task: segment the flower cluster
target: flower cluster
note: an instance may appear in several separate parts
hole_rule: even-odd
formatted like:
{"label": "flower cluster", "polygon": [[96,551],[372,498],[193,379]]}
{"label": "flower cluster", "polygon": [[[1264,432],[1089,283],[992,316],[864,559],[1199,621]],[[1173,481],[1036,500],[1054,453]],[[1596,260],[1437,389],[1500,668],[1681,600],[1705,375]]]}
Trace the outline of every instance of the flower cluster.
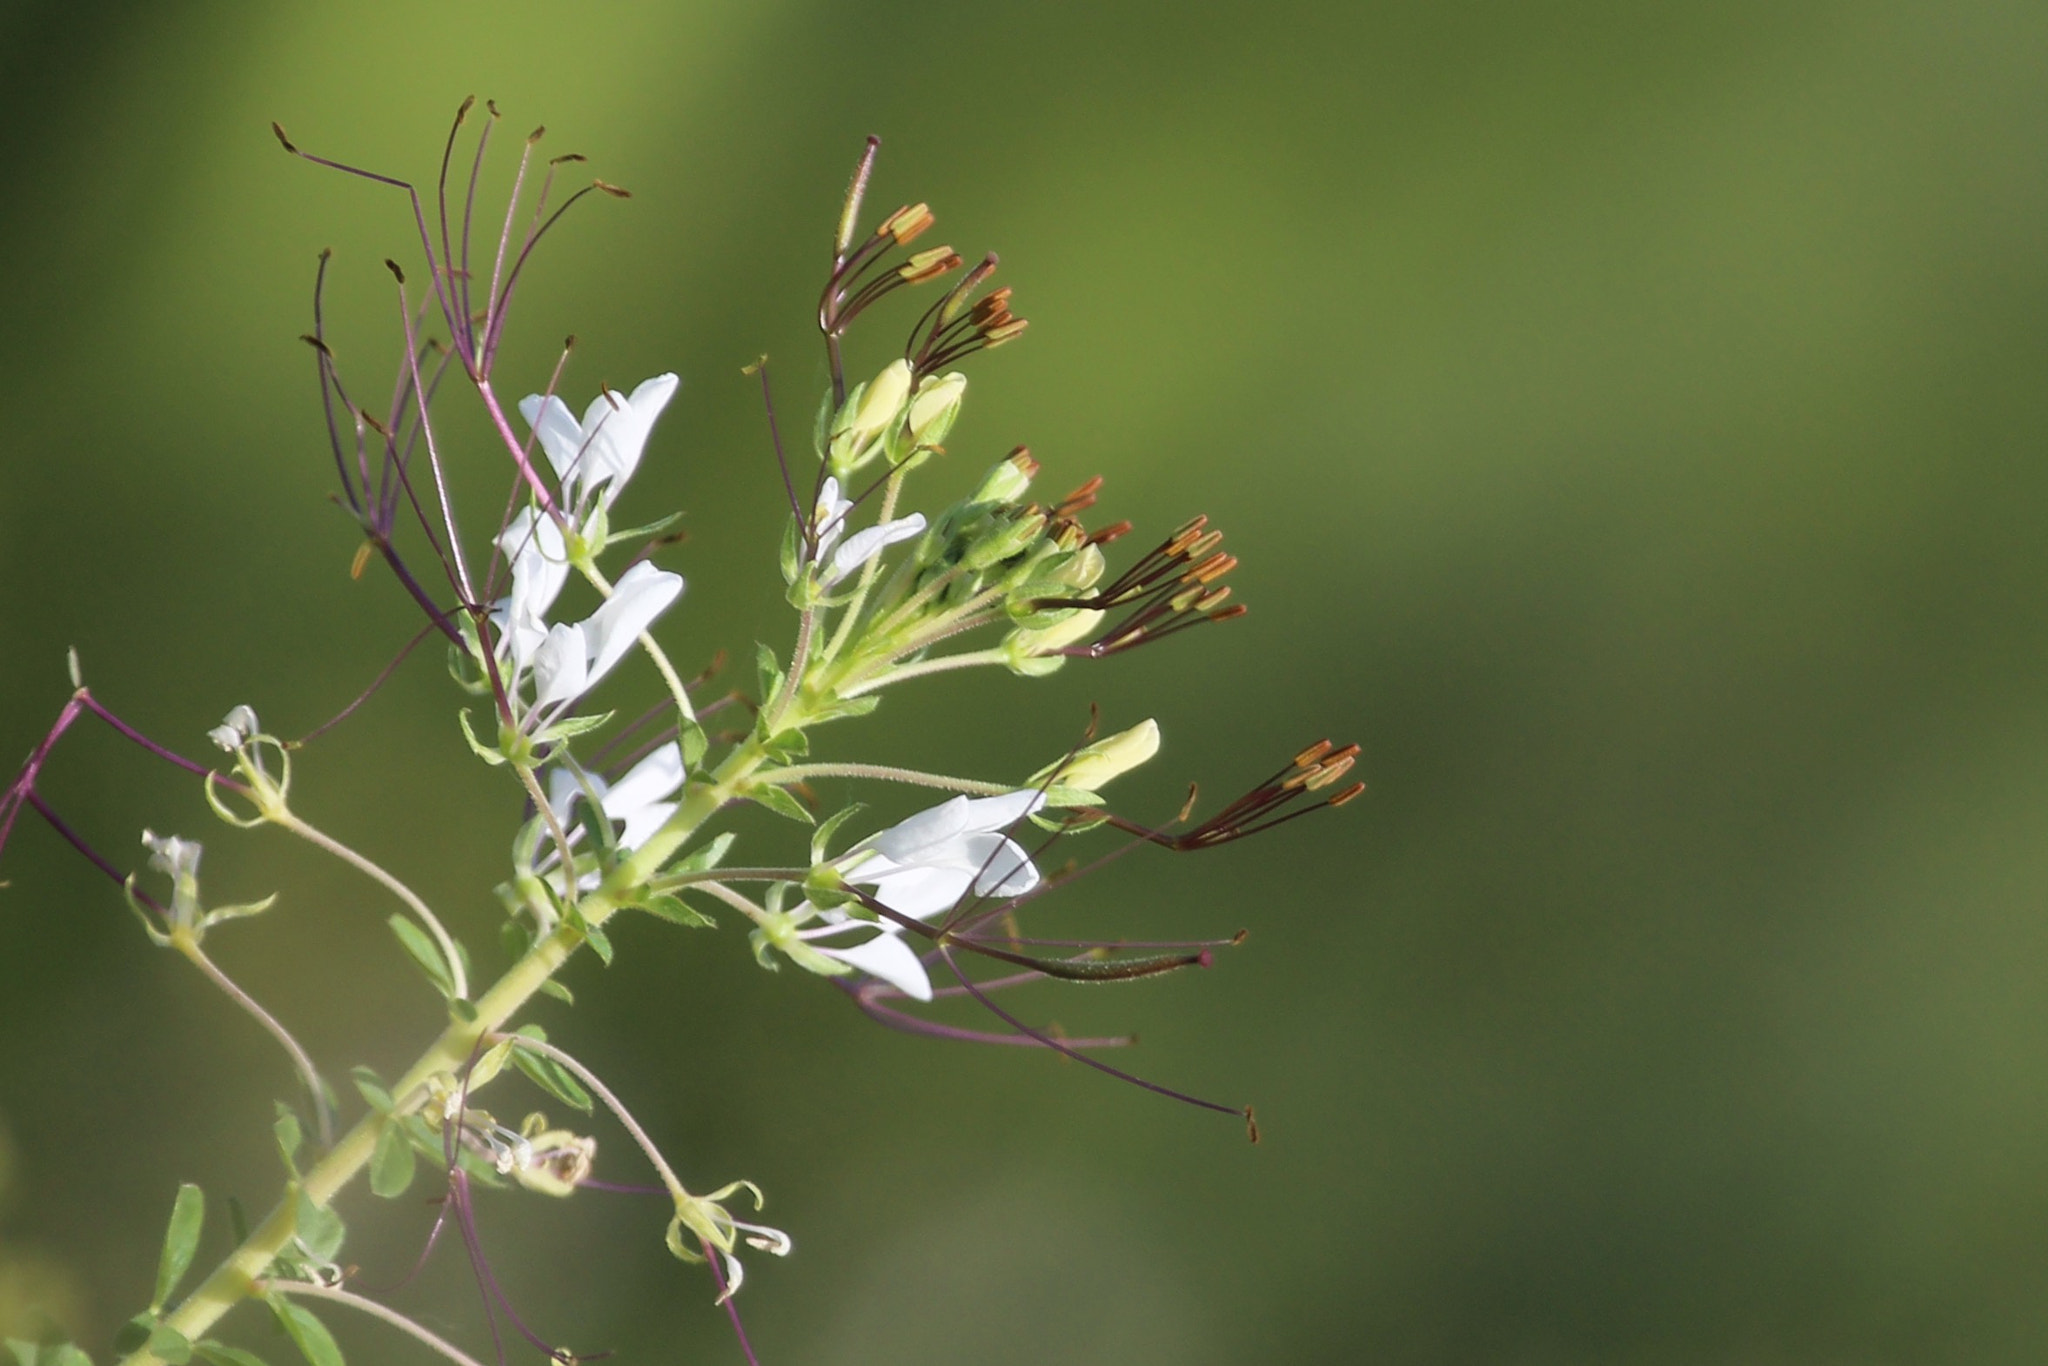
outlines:
{"label": "flower cluster", "polygon": [[[1098,738],[1095,726],[1027,775],[966,775],[813,752],[898,686],[977,667],[1030,679],[1241,614],[1223,580],[1237,561],[1198,516],[1118,573],[1110,559],[1129,522],[1086,525],[1101,479],[1045,503],[1029,497],[1041,467],[1022,446],[994,461],[966,497],[925,511],[909,507],[915,474],[948,454],[970,383],[957,365],[1024,332],[990,253],[972,267],[949,246],[911,248],[936,220],[921,202],[858,228],[877,146],[871,141],[849,189],[817,315],[830,373],[807,454],[776,447],[789,506],[780,566],[794,620],[787,652],[761,648],[755,689],[702,696],[717,663],[686,681],[654,632],[684,592],[683,576],[657,562],[671,518],[620,531],[612,515],[644,461],[660,458],[656,425],[680,386],[671,372],[594,398],[579,416],[555,393],[570,354],[511,421],[493,379],[508,315],[533,249],[571,203],[616,188],[595,180],[548,213],[555,172],[581,158],[554,158],[529,209],[521,205],[540,132],[528,137],[491,267],[471,266],[472,183],[456,229],[446,189],[466,103],[443,158],[437,235],[411,185],[285,146],[293,154],[406,193],[419,226],[429,285],[414,293],[395,264],[405,359],[390,403],[374,413],[351,398],[324,327],[327,256],[321,256],[311,337],[344,505],[364,535],[354,572],[380,558],[448,645],[452,673],[472,698],[455,717],[478,757],[509,778],[506,801],[523,803],[498,891],[510,965],[488,990],[473,990],[471,952],[414,890],[294,808],[291,753],[336,723],[287,743],[239,705],[206,734],[227,759],[216,772],[140,735],[101,705],[74,671],[72,699],[0,801],[0,845],[28,809],[121,883],[152,939],[189,959],[289,1054],[303,1094],[278,1106],[284,1196],[212,1274],[175,1305],[206,1206],[196,1187],[179,1192],[154,1300],[119,1341],[131,1365],[248,1359],[204,1334],[253,1291],[315,1366],[340,1360],[313,1304],[362,1308],[459,1363],[471,1358],[356,1285],[332,1197],[362,1174],[375,1195],[396,1199],[424,1168],[443,1187],[419,1261],[453,1228],[483,1293],[486,1323],[503,1360],[503,1325],[556,1361],[580,1360],[525,1322],[495,1277],[472,1207],[473,1185],[506,1183],[560,1199],[592,1186],[664,1200],[660,1240],[678,1260],[707,1264],[743,1350],[754,1359],[732,1300],[747,1274],[742,1253],[790,1254],[790,1236],[732,1211],[763,1193],[743,1178],[693,1192],[655,1138],[599,1075],[521,1018],[537,995],[573,1001],[557,974],[580,949],[610,961],[612,919],[633,910],[685,928],[745,925],[758,962],[827,977],[873,1020],[929,1036],[1045,1049],[1154,1092],[1250,1121],[1250,1109],[1189,1095],[1118,1069],[1095,1055],[1127,1040],[1067,1038],[1024,1020],[997,996],[1038,982],[1118,982],[1206,964],[1242,934],[1156,943],[1025,938],[1022,913],[1106,861],[1146,848],[1203,851],[1355,798],[1355,746],[1311,745],[1265,782],[1204,820],[1141,821],[1103,796],[1107,786],[1159,753],[1161,732],[1151,719]],[[208,932],[272,904],[204,907],[196,841],[144,833],[150,867],[170,888],[157,899],[51,810],[37,784],[58,738],[88,715],[199,777],[221,819],[238,828],[277,827],[343,861],[397,903],[388,920],[397,945],[447,1006],[444,1028],[393,1081],[356,1066],[348,1106],[281,1019],[230,980],[202,947]],[[449,374],[475,392],[511,488],[500,525],[472,549],[450,499],[457,472],[434,411]],[[475,1096],[513,1072],[562,1107],[608,1119],[652,1184],[611,1180],[594,1134],[534,1112],[514,1127],[479,1107]],[[889,297],[948,280],[869,378],[848,384],[850,328]],[[939,795],[921,811],[861,832],[858,803],[820,819],[820,783],[907,784]],[[590,704],[594,689],[637,657],[663,682],[662,702],[624,724]],[[720,818],[743,803],[786,817],[809,836],[800,854],[757,834],[744,864]],[[975,1005],[996,1023],[975,1029],[944,1018],[949,1003]],[[1086,861],[1052,856],[1054,846],[1086,837],[1106,842]],[[479,169],[498,111],[490,106],[473,155]],[[766,363],[753,368],[778,434]],[[565,613],[565,595],[586,590],[594,605]],[[446,339],[422,336],[423,319],[438,313]]]}

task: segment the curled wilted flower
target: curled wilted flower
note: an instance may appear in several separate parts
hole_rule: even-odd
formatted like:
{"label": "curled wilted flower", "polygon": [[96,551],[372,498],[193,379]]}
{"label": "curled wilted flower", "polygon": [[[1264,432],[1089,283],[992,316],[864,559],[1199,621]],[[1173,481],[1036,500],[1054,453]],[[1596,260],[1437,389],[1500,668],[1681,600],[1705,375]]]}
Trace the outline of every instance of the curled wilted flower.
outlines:
{"label": "curled wilted flower", "polygon": [[260,730],[260,724],[252,708],[246,705],[237,705],[228,712],[222,723],[207,732],[209,740],[223,751],[232,753],[243,745]]}

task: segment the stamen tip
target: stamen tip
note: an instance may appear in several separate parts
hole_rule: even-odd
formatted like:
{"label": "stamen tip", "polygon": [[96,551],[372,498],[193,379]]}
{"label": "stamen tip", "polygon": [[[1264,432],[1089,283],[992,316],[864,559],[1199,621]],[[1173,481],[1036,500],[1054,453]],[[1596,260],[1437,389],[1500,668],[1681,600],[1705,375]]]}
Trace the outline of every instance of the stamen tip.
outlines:
{"label": "stamen tip", "polygon": [[1256,1146],[1261,1142],[1261,1132],[1252,1107],[1248,1104],[1242,1111],[1246,1124],[1247,1134],[1250,1142]]}
{"label": "stamen tip", "polygon": [[74,688],[83,688],[82,673],[78,652],[75,646],[67,647],[67,669],[70,680]]}
{"label": "stamen tip", "polygon": [[615,198],[627,199],[632,197],[630,192],[622,187],[611,184],[600,179],[593,179],[593,186],[600,191]]}
{"label": "stamen tip", "polygon": [[279,122],[271,121],[271,128],[280,145],[289,153],[296,155],[299,150],[286,134]]}
{"label": "stamen tip", "polygon": [[401,267],[393,259],[387,258],[384,263],[387,268],[401,285],[405,284],[405,276]]}

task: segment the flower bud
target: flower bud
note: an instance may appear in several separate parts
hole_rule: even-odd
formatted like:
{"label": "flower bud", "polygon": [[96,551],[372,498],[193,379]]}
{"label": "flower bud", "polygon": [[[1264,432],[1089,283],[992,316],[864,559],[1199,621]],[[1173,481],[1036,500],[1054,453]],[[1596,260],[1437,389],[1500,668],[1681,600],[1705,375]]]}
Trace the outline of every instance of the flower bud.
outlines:
{"label": "flower bud", "polygon": [[831,444],[832,463],[836,471],[843,472],[858,466],[881,435],[897,423],[910,396],[912,372],[908,360],[898,360],[890,364],[872,381],[850,396],[835,426]]}
{"label": "flower bud", "polygon": [[1027,677],[1043,676],[1057,670],[1066,660],[1058,651],[1094,635],[1106,613],[1095,610],[1076,610],[1062,620],[1048,626],[1036,629],[1022,628],[1012,631],[1003,641],[1006,665],[1014,672]]}
{"label": "flower bud", "polygon": [[1027,490],[1039,466],[1022,447],[992,469],[972,496],[970,502],[1008,505],[1017,501]]}
{"label": "flower bud", "polygon": [[1063,786],[1092,792],[1155,756],[1159,747],[1160,737],[1156,721],[1148,719],[1135,727],[1085,747],[1061,764],[1042,771],[1031,780],[1035,785],[1051,779]]}
{"label": "flower bud", "polygon": [[912,448],[932,447],[943,441],[957,418],[967,385],[966,375],[956,371],[942,376],[930,377],[920,384],[909,405],[907,419]]}
{"label": "flower bud", "polygon": [[1023,552],[1042,536],[1047,520],[1043,511],[1031,510],[1014,521],[998,522],[989,533],[967,548],[962,562],[970,569],[985,569]]}
{"label": "flower bud", "polygon": [[1106,568],[1106,559],[1099,548],[1091,543],[1082,546],[1068,562],[1055,571],[1052,577],[1064,585],[1083,590],[1093,587],[1100,579]]}

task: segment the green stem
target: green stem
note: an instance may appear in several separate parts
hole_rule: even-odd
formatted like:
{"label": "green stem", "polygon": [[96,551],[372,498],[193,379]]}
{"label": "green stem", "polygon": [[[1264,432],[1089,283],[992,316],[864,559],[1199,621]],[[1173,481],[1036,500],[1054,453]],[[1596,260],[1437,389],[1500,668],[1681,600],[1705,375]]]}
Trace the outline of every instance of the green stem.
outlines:
{"label": "green stem", "polygon": [[412,890],[372,860],[320,831],[287,809],[267,813],[270,820],[354,867],[385,887],[403,902],[435,940],[448,964],[455,996],[465,999],[469,993],[463,961],[451,937],[434,914]]}
{"label": "green stem", "polygon": [[310,1057],[284,1026],[252,997],[229,978],[204,952],[190,930],[179,928],[171,932],[170,943],[240,1007],[254,1018],[287,1051],[309,1094],[323,1145],[333,1143],[333,1114],[324,1086]]}
{"label": "green stem", "polygon": [[[1003,795],[1017,790],[1017,785],[988,782],[905,768],[874,764],[825,762],[778,768],[762,780],[779,785],[819,778],[843,778],[878,781],[889,781],[981,796]],[[731,870],[720,870],[716,875],[731,876]]]}
{"label": "green stem", "polygon": [[919,677],[965,668],[1006,663],[1008,654],[1000,646],[987,649],[925,660],[892,668],[841,688],[838,694],[841,699],[851,699],[880,688]]}
{"label": "green stem", "polygon": [[[474,1019],[454,1020],[391,1088],[393,1095],[405,1096],[420,1090],[432,1077],[459,1071],[483,1036],[500,1031],[584,941],[580,931],[565,923],[543,938],[474,1003]],[[577,906],[589,925],[600,925],[620,907],[623,893],[641,884],[709,819],[766,758],[758,746],[749,744],[731,753],[708,783],[693,784],[672,818]],[[164,1322],[189,1340],[199,1340],[231,1307],[259,1292],[260,1278],[294,1234],[296,1201],[287,1196]],[[322,1208],[367,1167],[385,1117],[372,1112],[358,1121],[299,1181],[300,1191]],[[161,1357],[145,1347],[123,1359],[122,1366],[166,1366]]]}
{"label": "green stem", "polygon": [[401,1330],[458,1366],[483,1366],[479,1362],[414,1320],[373,1300],[339,1287],[330,1287],[297,1280],[258,1281],[252,1288],[252,1293],[261,1294],[277,1293],[326,1300],[353,1308]]}

